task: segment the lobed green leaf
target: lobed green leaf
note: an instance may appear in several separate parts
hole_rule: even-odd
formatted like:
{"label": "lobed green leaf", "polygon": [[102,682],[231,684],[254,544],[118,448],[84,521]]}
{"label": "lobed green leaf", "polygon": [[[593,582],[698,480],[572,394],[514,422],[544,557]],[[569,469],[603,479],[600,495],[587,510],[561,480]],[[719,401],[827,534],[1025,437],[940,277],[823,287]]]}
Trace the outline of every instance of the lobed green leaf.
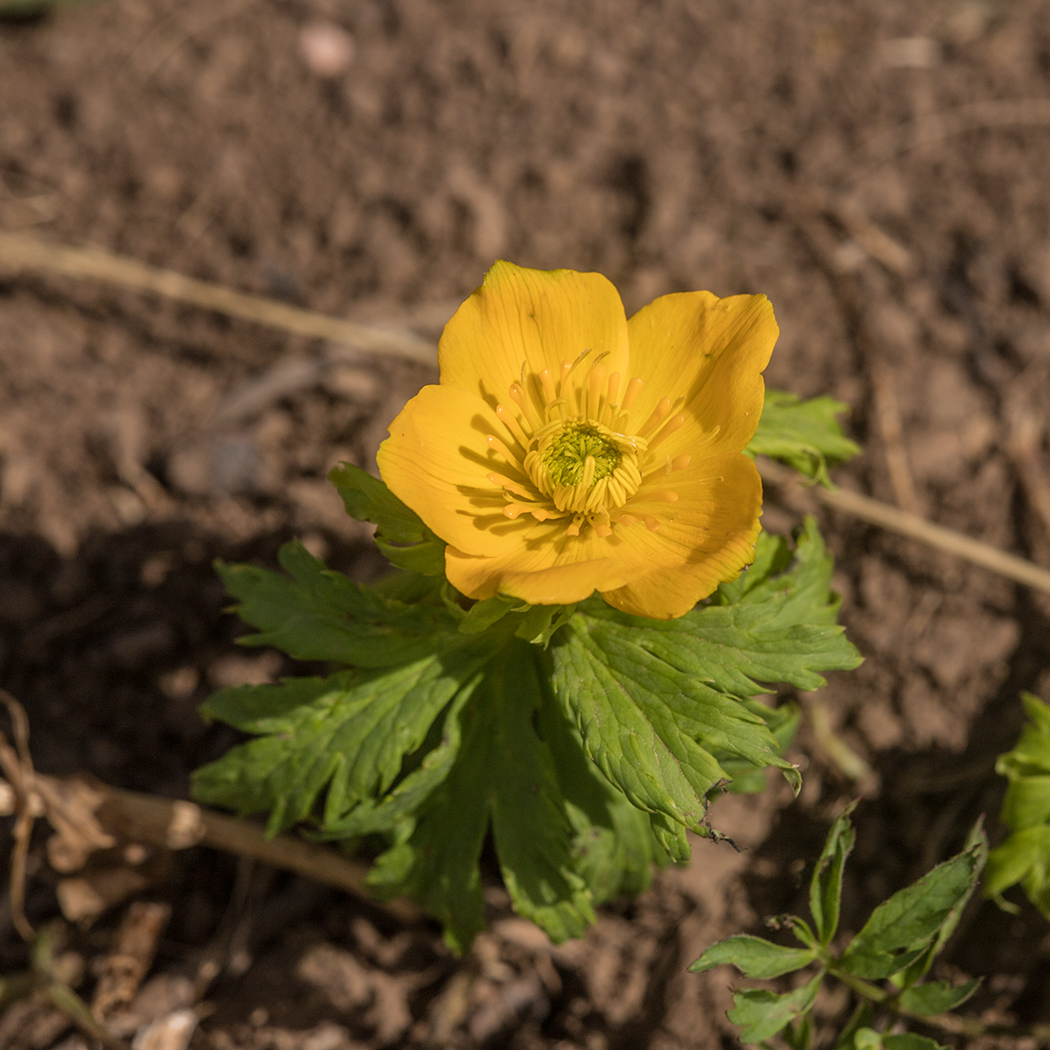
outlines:
{"label": "lobed green leaf", "polygon": [[912,986],[902,991],[897,1000],[900,1007],[914,1014],[925,1016],[931,1016],[946,1012],[959,1006],[971,997],[980,985],[980,980],[973,979],[955,987],[942,981]]}
{"label": "lobed green leaf", "polygon": [[830,488],[827,467],[849,460],[859,452],[859,446],[844,436],[836,417],[847,411],[849,406],[825,396],[803,401],[794,395],[781,391],[767,389],[759,426],[746,451],[752,455],[764,455],[788,464],[806,476]]}
{"label": "lobed green leaf", "polygon": [[1028,720],[1014,749],[1000,756],[996,768],[1009,782],[1002,810],[1002,819],[1010,831],[1008,838],[990,853],[984,889],[985,896],[998,897],[1011,886],[1019,882],[1032,904],[1050,920],[1050,705],[1030,694],[1022,694]]}
{"label": "lobed green leaf", "polygon": [[755,936],[743,934],[730,937],[709,947],[688,968],[691,973],[702,973],[718,965],[731,964],[747,977],[758,979],[771,979],[803,968],[816,960],[815,950],[784,947]]}
{"label": "lobed green leaf", "polygon": [[375,543],[393,565],[405,570],[431,576],[442,576],[445,570],[444,557],[445,544],[426,526],[418,516],[392,493],[383,482],[350,463],[344,463],[330,472],[329,478],[335,486],[349,515],[357,520],[370,522],[376,525]]}
{"label": "lobed green leaf", "polygon": [[856,668],[863,660],[837,623],[839,600],[830,590],[833,562],[827,551],[814,518],[807,518],[796,534],[795,558],[785,572],[786,540],[762,533],[758,542],[760,559],[738,581],[720,588],[719,600],[733,604],[712,604],[698,608],[676,620],[656,621],[630,617],[606,606],[595,613],[632,627],[642,646],[679,671],[695,675],[713,688],[743,698],[767,692],[769,684],[787,683],[803,690],[814,690],[825,684],[821,671]]}
{"label": "lobed green leaf", "polygon": [[449,775],[423,804],[417,821],[405,837],[379,858],[370,876],[370,884],[385,894],[409,893],[446,925],[446,938],[455,951],[463,951],[482,926],[481,884],[478,864],[482,842],[490,825],[499,866],[516,911],[543,927],[556,942],[581,934],[594,919],[592,895],[583,876],[577,872],[571,850],[572,830],[554,757],[536,730],[536,716],[543,699],[534,650],[525,641],[511,640],[462,712],[463,740]]}
{"label": "lobed green leaf", "polygon": [[249,565],[215,565],[229,593],[238,601],[237,610],[242,619],[258,629],[257,633],[240,638],[241,645],[273,646],[300,660],[321,660],[366,667],[383,667],[409,662],[434,651],[436,634],[453,629],[452,621],[432,604],[401,602],[348,579],[344,574],[329,570],[298,542],[283,544],[278,557],[285,574]]}
{"label": "lobed green leaf", "polygon": [[[311,817],[324,826],[344,822],[357,805],[370,805],[393,785],[407,756],[420,747],[440,713],[458,694],[471,692],[479,681],[479,670],[491,654],[486,648],[465,645],[454,651],[438,652],[396,668],[340,672],[327,678],[290,679],[279,684],[238,687],[217,692],[201,708],[205,717],[219,719],[258,738],[233,748],[224,757],[196,771],[193,781],[194,796],[203,802],[225,806],[243,813],[269,811],[268,833],[273,834]],[[315,810],[322,791],[325,795],[323,815]]]}
{"label": "lobed green leaf", "polygon": [[982,846],[978,843],[939,865],[914,883],[898,892],[877,907],[848,947],[842,959],[844,970],[857,976],[880,979],[899,972],[919,957],[973,891],[983,862]]}
{"label": "lobed green leaf", "polygon": [[729,1020],[741,1028],[740,1039],[746,1043],[759,1043],[772,1037],[809,1010],[813,1004],[824,973],[818,973],[804,985],[788,993],[779,994],[763,989],[746,989],[735,992],[733,996],[734,1008],[727,1012]]}
{"label": "lobed green leaf", "polygon": [[857,1050],[948,1050],[950,1049],[930,1038],[909,1033],[901,1033],[885,1035],[870,1028],[861,1028],[855,1034],[852,1046]]}

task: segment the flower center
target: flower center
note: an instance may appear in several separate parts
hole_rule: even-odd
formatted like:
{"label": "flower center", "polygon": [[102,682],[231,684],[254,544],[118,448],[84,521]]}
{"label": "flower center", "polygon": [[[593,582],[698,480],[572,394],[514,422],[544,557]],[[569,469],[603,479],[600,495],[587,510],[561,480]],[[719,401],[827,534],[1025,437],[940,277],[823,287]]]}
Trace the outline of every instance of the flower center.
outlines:
{"label": "flower center", "polygon": [[491,433],[488,445],[507,465],[487,477],[504,492],[504,515],[513,519],[528,513],[538,521],[566,519],[566,533],[576,537],[587,524],[600,536],[610,536],[614,525],[629,525],[642,520],[651,531],[659,528],[659,506],[678,500],[677,491],[658,487],[658,479],[688,465],[690,455],[669,456],[654,452],[664,439],[683,424],[685,415],[671,415],[675,405],[665,397],[641,426],[631,426],[631,411],[643,387],[638,377],[628,382],[620,399],[620,373],[608,374],[598,354],[582,377],[580,367],[592,353],[587,349],[573,362],[563,362],[555,378],[547,368],[527,378],[523,365],[521,381],[509,385],[509,402],[497,405],[497,416],[505,428],[507,441]]}
{"label": "flower center", "polygon": [[601,432],[601,428],[593,424],[572,423],[563,427],[548,443],[540,458],[552,485],[560,486],[590,485],[611,475],[621,463],[623,455],[615,442]]}
{"label": "flower center", "polygon": [[638,466],[638,439],[614,433],[595,420],[573,420],[565,422],[557,418],[536,434],[523,462],[524,471],[540,492],[551,500],[557,510],[587,516],[617,510],[636,492],[641,479]]}

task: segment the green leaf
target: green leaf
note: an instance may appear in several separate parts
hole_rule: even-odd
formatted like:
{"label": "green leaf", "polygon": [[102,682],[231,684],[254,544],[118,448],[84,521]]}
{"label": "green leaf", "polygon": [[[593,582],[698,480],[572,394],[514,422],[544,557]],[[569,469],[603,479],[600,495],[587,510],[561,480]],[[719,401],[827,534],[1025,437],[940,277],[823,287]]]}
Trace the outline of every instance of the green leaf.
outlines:
{"label": "green leaf", "polygon": [[910,1033],[897,1033],[883,1036],[883,1050],[949,1050],[951,1049],[930,1038]]}
{"label": "green leaf", "polygon": [[763,455],[785,462],[806,476],[830,488],[827,467],[849,460],[859,452],[859,447],[844,436],[836,416],[847,411],[849,406],[825,396],[803,401],[790,393],[767,389],[763,411],[759,426],[746,451],[752,455]]}
{"label": "green leaf", "polygon": [[[580,731],[588,755],[638,808],[660,813],[695,832],[705,833],[706,794],[726,776],[710,751],[718,746],[757,765],[789,765],[775,754],[775,742],[762,720],[733,698],[716,692],[650,654],[630,624],[579,612],[552,645],[554,692],[566,713]],[[685,843],[662,840],[666,849],[680,848]],[[687,851],[673,858],[680,861],[689,855]]]}
{"label": "green leaf", "polygon": [[748,989],[735,992],[733,996],[734,1006],[727,1015],[731,1022],[741,1027],[740,1038],[743,1043],[759,1043],[772,1037],[811,1008],[824,973],[819,973],[804,985],[792,992],[777,994],[764,989]]}
{"label": "green leaf", "polygon": [[852,1044],[855,1050],[950,1050],[929,1038],[908,1033],[885,1035],[870,1028],[861,1028],[856,1033]]}
{"label": "green leaf", "polygon": [[488,750],[478,738],[484,728],[484,706],[469,702],[460,713],[462,742],[451,771],[420,807],[416,815],[401,826],[396,843],[378,857],[368,875],[368,885],[382,897],[410,896],[443,924],[446,943],[456,953],[461,955],[484,928],[484,902],[479,860],[489,822]]}
{"label": "green leaf", "polygon": [[691,973],[702,973],[718,965],[731,964],[747,977],[758,979],[769,979],[799,970],[813,962],[816,957],[815,951],[781,946],[752,935],[736,935],[708,947],[688,968]]}
{"label": "green leaf", "polygon": [[425,575],[440,576],[444,574],[444,544],[422,521],[418,516],[392,493],[383,482],[350,463],[345,463],[330,472],[329,477],[339,492],[349,515],[357,520],[371,522],[377,526],[375,542],[391,563],[400,568]]}
{"label": "green leaf", "polygon": [[1008,827],[1019,830],[1050,824],[1050,775],[1027,774],[1019,776],[1011,782],[1006,792],[1001,815],[1003,821]]}
{"label": "green leaf", "polygon": [[[966,905],[976,887],[976,877],[975,883],[971,890],[958,899],[945,920],[940,926],[935,936],[929,941],[921,955],[905,969],[897,973],[893,978],[893,983],[899,988],[908,988],[913,986],[928,973],[935,958],[956,928]],[[975,876],[980,876],[984,869],[988,858],[988,844],[983,825],[983,817],[979,817],[971,829],[964,846],[964,850],[974,850],[976,859]]]}
{"label": "green leaf", "polygon": [[534,717],[543,697],[536,660],[527,643],[511,643],[496,672],[487,676],[485,684],[490,695],[480,700],[491,705],[490,762],[493,769],[492,820],[494,843],[504,881],[516,911],[544,928],[556,943],[582,934],[595,919],[590,894],[583,880],[574,870],[570,853],[570,827],[552,754],[536,732]]}
{"label": "green leaf", "polygon": [[914,1014],[925,1016],[932,1016],[954,1009],[971,997],[980,985],[980,980],[971,980],[960,985],[954,986],[942,981],[912,986],[901,993],[897,1000],[900,1007]]}
{"label": "green leaf", "polygon": [[537,731],[550,748],[572,831],[572,848],[575,868],[586,881],[597,904],[623,894],[638,894],[649,886],[654,865],[663,866],[670,860],[656,838],[649,816],[629,803],[619,791],[609,783],[586,756],[579,733],[568,721],[550,691],[549,683],[543,678],[541,684],[547,694],[538,714]]}
{"label": "green leaf", "polygon": [[837,931],[840,909],[843,870],[846,860],[853,848],[856,835],[849,818],[856,806],[855,801],[849,805],[833,824],[811,879],[810,890],[810,908],[821,945],[828,945]]}
{"label": "green leaf", "polygon": [[1050,920],[1050,706],[1031,694],[1022,694],[1028,720],[1015,748],[999,757],[996,768],[1009,782],[1001,816],[1012,834],[990,854],[984,890],[986,896],[999,898],[1006,889],[1019,881],[1031,903]]}
{"label": "green leaf", "polygon": [[1046,918],[1050,920],[1050,823],[1014,832],[997,848],[991,851],[988,862],[984,892],[987,897],[998,897],[1010,886],[1020,883],[1030,901]]}
{"label": "green leaf", "polygon": [[[830,594],[831,560],[811,519],[799,534],[796,556],[789,566],[784,541],[766,540],[760,544],[757,573],[749,586],[724,589],[717,602],[669,622],[627,616],[596,599],[585,602],[551,644],[554,691],[571,721],[579,729],[588,755],[633,804],[675,825],[706,833],[704,797],[735,773],[772,766],[781,770],[797,787],[797,771],[780,755],[778,743],[765,721],[779,721],[760,705],[744,703],[778,681],[811,690],[824,682],[819,671],[856,666],[860,659],[835,622],[838,601]],[[654,824],[663,846],[679,861],[689,854],[685,840]]]}
{"label": "green leaf", "polygon": [[949,860],[942,863],[914,883],[898,892],[877,907],[847,949],[841,961],[846,971],[857,976],[875,979],[885,978],[902,970],[922,954],[928,942],[934,939],[942,927],[973,891],[983,859],[980,844],[975,844]]}
{"label": "green leaf", "polygon": [[[406,756],[420,747],[441,711],[461,692],[475,689],[479,671],[492,651],[475,645],[429,656],[393,669],[342,672],[331,677],[290,679],[275,685],[237,687],[214,694],[202,707],[202,713],[258,737],[196,772],[193,782],[194,795],[199,801],[226,806],[244,814],[270,810],[268,833],[273,834],[312,816],[324,827],[344,821],[355,807],[387,792],[399,774]],[[314,811],[321,792],[326,791],[323,815]]]}
{"label": "green leaf", "polygon": [[534,723],[544,696],[536,664],[536,651],[525,642],[513,639],[490,665],[489,672],[463,711],[464,736],[450,774],[424,803],[415,826],[397,844],[380,857],[370,877],[371,884],[385,894],[408,893],[446,924],[446,938],[455,951],[463,951],[482,926],[482,904],[478,861],[485,832],[491,824],[497,859],[516,911],[541,925],[556,942],[581,934],[594,919],[591,895],[582,876],[574,868],[571,829],[552,753],[538,734]]}
{"label": "green leaf", "polygon": [[[808,517],[796,535],[797,544],[794,561],[788,570],[756,580],[747,588],[722,589],[735,603],[703,606],[673,621],[656,621],[637,618],[588,603],[588,610],[631,626],[646,649],[679,671],[697,676],[711,687],[738,697],[752,697],[768,691],[769,684],[784,682],[803,690],[814,690],[825,684],[821,671],[856,668],[863,660],[836,623],[839,601],[830,589],[833,562],[823,543],[815,520]],[[783,561],[779,550],[787,545],[782,538],[767,539],[763,533],[759,545],[770,567]]]}
{"label": "green leaf", "polygon": [[[788,701],[773,709],[760,698],[750,698],[742,701],[746,708],[761,717],[774,737],[777,754],[783,757],[794,740],[801,717],[800,709],[794,702]],[[730,793],[743,794],[756,794],[767,790],[767,780],[765,771],[716,747],[713,754],[731,781],[726,788]]]}
{"label": "green leaf", "polygon": [[345,817],[328,819],[318,837],[330,840],[339,840],[395,829],[411,819],[427,798],[448,775],[458,753],[462,738],[461,709],[471,696],[471,689],[461,689],[455,696],[445,714],[438,720],[441,725],[441,739],[416,762],[416,756],[409,756],[405,764],[409,767],[391,790],[384,795],[363,799]]}
{"label": "green leaf", "polygon": [[328,569],[296,541],[282,545],[278,560],[287,575],[249,565],[215,565],[229,593],[238,600],[237,613],[259,631],[240,639],[241,644],[277,647],[296,659],[333,661],[365,667],[382,667],[410,662],[434,650],[436,632],[454,629],[451,619],[433,604],[397,602]]}

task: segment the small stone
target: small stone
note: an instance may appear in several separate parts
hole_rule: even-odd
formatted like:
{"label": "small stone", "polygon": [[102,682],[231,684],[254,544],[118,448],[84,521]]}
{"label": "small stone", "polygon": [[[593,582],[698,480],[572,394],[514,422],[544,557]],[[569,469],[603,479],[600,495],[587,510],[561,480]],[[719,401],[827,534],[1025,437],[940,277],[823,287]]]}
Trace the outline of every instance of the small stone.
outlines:
{"label": "small stone", "polygon": [[317,76],[326,79],[334,79],[343,75],[352,63],[355,55],[355,42],[350,34],[335,23],[327,21],[316,21],[308,24],[301,29],[299,36],[299,46],[300,54],[309,70]]}

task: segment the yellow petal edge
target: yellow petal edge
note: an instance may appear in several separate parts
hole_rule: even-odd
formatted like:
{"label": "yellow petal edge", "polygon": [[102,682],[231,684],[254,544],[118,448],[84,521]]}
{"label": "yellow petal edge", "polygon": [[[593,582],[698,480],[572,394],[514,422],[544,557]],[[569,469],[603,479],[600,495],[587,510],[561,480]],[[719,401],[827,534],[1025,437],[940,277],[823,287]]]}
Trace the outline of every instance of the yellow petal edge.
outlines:
{"label": "yellow petal edge", "polygon": [[395,419],[376,459],[387,486],[446,543],[446,573],[451,584],[471,599],[507,594],[533,604],[572,604],[597,592],[618,610],[656,619],[678,618],[751,563],[759,528],[762,494],[758,471],[743,451],[757,427],[764,397],[763,373],[779,333],[770,303],[761,294],[718,298],[706,291],[661,296],[627,320],[616,289],[600,274],[533,270],[499,261],[446,326],[439,348],[440,381],[413,398]]}

